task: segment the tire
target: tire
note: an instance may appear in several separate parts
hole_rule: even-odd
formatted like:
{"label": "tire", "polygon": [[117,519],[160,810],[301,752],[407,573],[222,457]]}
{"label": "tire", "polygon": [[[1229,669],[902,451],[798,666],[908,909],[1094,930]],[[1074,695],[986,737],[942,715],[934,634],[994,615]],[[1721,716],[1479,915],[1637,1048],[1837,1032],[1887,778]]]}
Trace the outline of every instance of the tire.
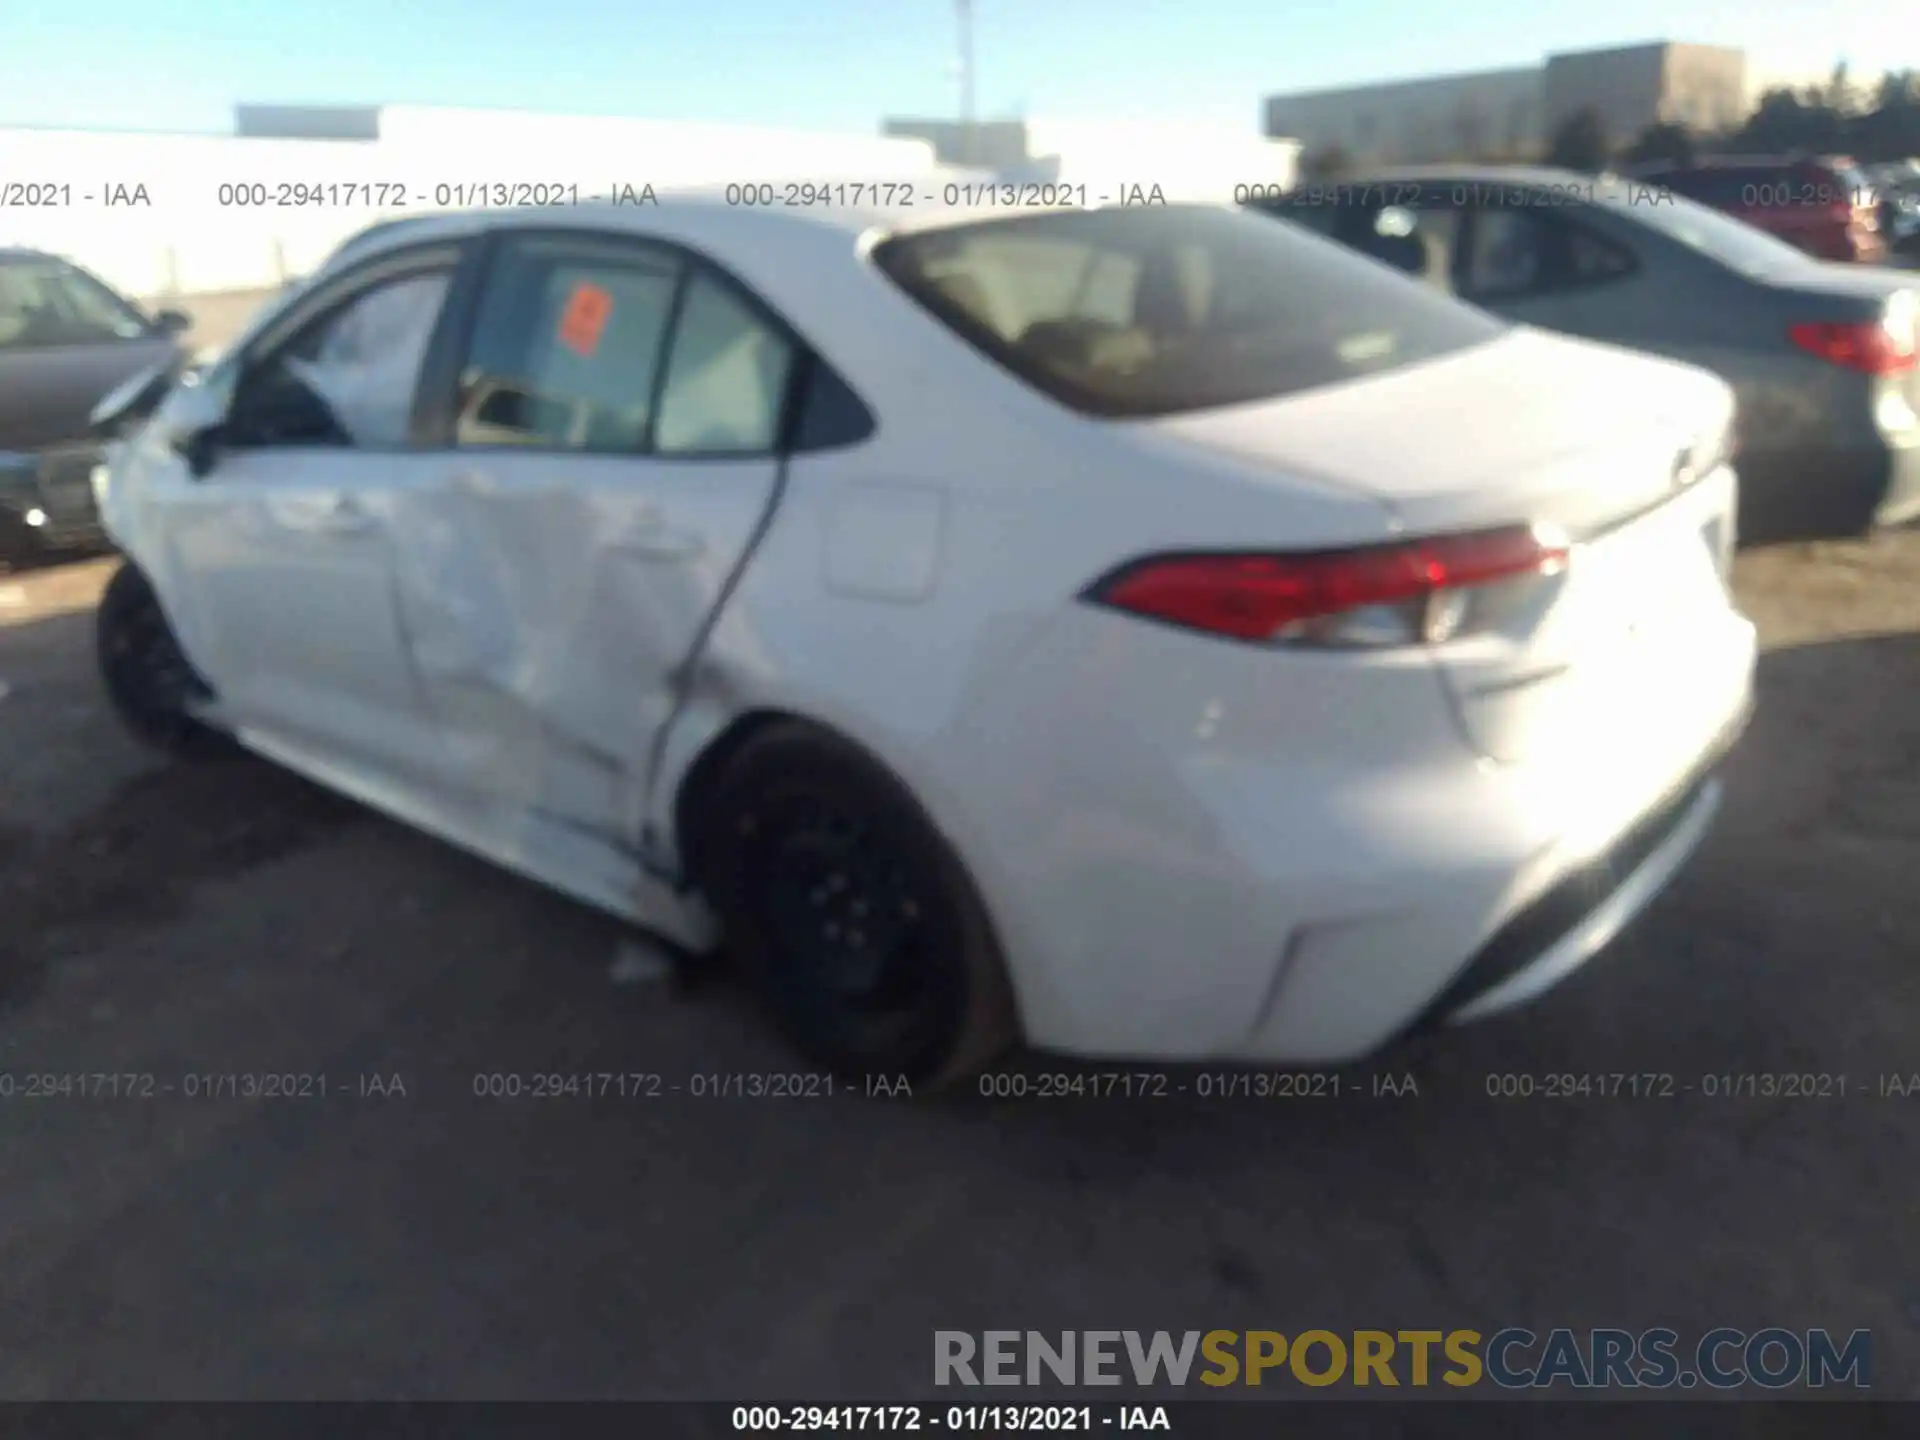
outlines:
{"label": "tire", "polygon": [[147,578],[132,562],[124,562],[111,578],[99,602],[96,624],[96,657],[110,704],[125,727],[142,743],[170,755],[198,759],[224,758],[239,752],[231,737],[192,716],[190,706],[213,699],[213,691],[188,661]]}
{"label": "tire", "polygon": [[785,1038],[806,1057],[843,1078],[936,1088],[973,1074],[1006,1048],[1017,1031],[1013,998],[989,919],[965,869],[909,791],[855,747],[803,724],[781,724],[750,739],[718,778],[700,824],[699,875],[731,949]]}

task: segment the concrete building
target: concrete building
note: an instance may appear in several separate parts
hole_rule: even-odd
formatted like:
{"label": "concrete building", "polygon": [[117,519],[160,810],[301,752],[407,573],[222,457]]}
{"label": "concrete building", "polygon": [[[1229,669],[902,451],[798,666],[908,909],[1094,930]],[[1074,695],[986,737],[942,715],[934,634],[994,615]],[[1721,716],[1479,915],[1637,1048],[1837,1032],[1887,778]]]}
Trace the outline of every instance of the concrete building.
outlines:
{"label": "concrete building", "polygon": [[1485,71],[1272,97],[1266,101],[1266,132],[1296,138],[1308,153],[1337,145],[1359,159],[1380,162],[1416,162],[1472,154],[1498,156],[1527,154],[1538,147],[1542,133],[1543,82],[1539,67]]}
{"label": "concrete building", "polygon": [[301,106],[241,103],[235,106],[235,135],[242,138],[315,139],[353,141],[374,141],[380,139],[382,106]]}
{"label": "concrete building", "polygon": [[1583,108],[1593,108],[1614,144],[1625,145],[1656,121],[1674,121],[1702,130],[1736,126],[1749,113],[1752,101],[1743,51],[1662,41],[1650,44],[1551,55],[1540,66],[1477,72],[1271,97],[1266,101],[1266,133],[1298,138],[1309,152],[1336,145],[1364,161],[1402,163],[1457,158],[1507,159],[1537,156],[1558,124]]}
{"label": "concrete building", "polygon": [[1544,110],[1548,130],[1583,108],[1594,109],[1613,143],[1627,144],[1653,123],[1674,121],[1700,131],[1715,131],[1738,125],[1750,111],[1746,58],[1740,50],[1686,44],[1662,43],[1549,56],[1543,71]]}

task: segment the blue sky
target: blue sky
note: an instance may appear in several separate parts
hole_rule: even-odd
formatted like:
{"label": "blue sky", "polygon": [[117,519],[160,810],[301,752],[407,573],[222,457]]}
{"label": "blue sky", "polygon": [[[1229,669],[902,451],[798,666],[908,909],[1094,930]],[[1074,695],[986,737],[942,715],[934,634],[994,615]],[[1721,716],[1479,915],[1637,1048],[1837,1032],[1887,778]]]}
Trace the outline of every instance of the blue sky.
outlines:
{"label": "blue sky", "polygon": [[[7,84],[0,91],[0,124],[228,130],[233,102],[455,104],[872,131],[882,114],[950,115],[956,110],[954,0],[326,0],[196,0],[190,7],[143,0],[86,0],[68,5],[0,0]],[[1844,55],[1858,72],[1920,66],[1920,0],[1453,0],[1026,0],[975,0],[979,111],[984,117],[1024,113],[1090,118],[1165,116],[1255,126],[1262,94],[1445,71],[1532,63],[1548,51],[1666,38],[1742,46],[1767,73],[1822,71]]]}

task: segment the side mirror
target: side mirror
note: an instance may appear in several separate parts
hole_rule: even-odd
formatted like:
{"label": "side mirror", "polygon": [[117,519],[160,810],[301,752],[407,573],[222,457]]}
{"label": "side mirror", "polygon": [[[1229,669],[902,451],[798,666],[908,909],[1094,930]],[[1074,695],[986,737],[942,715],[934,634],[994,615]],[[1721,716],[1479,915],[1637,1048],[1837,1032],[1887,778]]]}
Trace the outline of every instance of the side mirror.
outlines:
{"label": "side mirror", "polygon": [[200,376],[185,377],[173,394],[163,423],[167,426],[167,442],[185,461],[190,472],[196,479],[204,477],[213,468],[227,418],[228,398],[222,388],[208,387]]}
{"label": "side mirror", "polygon": [[184,461],[191,476],[197,480],[202,479],[213,469],[217,459],[221,431],[219,425],[202,429],[177,433],[172,438],[172,446]]}
{"label": "side mirror", "polygon": [[165,336],[175,336],[183,334],[192,328],[193,322],[190,316],[178,310],[168,309],[157,313],[153,318],[153,324],[156,331]]}

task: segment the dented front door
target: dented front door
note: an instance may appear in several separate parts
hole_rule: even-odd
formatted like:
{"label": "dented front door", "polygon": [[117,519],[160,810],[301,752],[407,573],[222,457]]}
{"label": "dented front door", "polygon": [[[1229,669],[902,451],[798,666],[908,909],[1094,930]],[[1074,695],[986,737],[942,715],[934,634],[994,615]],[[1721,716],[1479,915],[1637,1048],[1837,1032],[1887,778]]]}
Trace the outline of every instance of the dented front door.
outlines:
{"label": "dented front door", "polygon": [[705,464],[580,457],[496,454],[467,458],[430,492],[412,493],[399,566],[399,593],[416,667],[447,746],[446,766],[465,788],[545,819],[624,839],[625,818],[639,812],[650,744],[676,704],[675,681],[771,496],[775,466],[771,459]]}
{"label": "dented front door", "polygon": [[396,585],[415,668],[445,740],[445,770],[464,789],[517,815],[633,844],[653,741],[676,708],[680,679],[772,503],[779,469],[775,440],[791,359],[786,344],[736,291],[673,248],[604,237],[507,233],[490,259],[456,400],[451,452],[442,481],[408,496]]}

